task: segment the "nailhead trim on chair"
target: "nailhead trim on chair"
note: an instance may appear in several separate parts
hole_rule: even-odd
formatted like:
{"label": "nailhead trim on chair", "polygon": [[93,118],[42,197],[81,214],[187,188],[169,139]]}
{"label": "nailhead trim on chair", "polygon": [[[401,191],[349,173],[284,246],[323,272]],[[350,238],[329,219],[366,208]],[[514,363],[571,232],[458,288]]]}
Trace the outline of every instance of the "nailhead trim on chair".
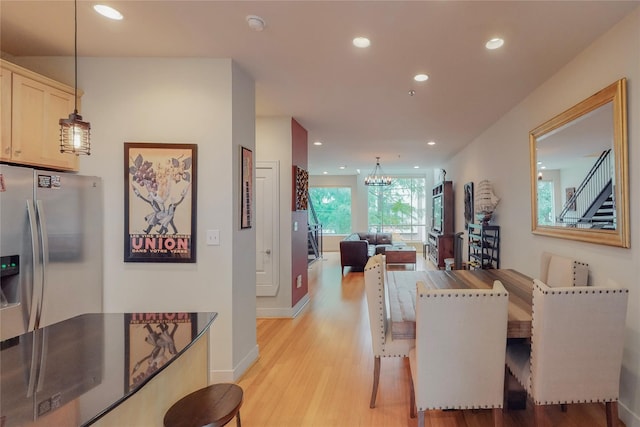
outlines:
{"label": "nailhead trim on chair", "polygon": [[423,407],[419,407],[417,411],[440,410],[452,409],[457,410],[465,410],[484,409],[503,408],[502,403],[498,406],[486,405],[453,405],[443,406]]}
{"label": "nailhead trim on chair", "polygon": [[457,294],[432,294],[426,293],[428,294],[422,294],[418,295],[422,298],[425,297],[429,298],[432,297],[436,298],[437,297],[449,297],[447,298],[456,297],[491,297],[495,297],[508,296],[508,294],[494,293],[488,294],[490,293],[477,293],[461,294],[455,293]]}
{"label": "nailhead trim on chair", "polygon": [[589,265],[590,264],[577,261],[575,261],[574,259],[572,268],[573,270],[573,285],[576,286],[576,272],[577,266],[578,264],[584,266],[588,268]]}
{"label": "nailhead trim on chair", "polygon": [[616,396],[615,398],[611,398],[593,399],[588,400],[566,401],[548,401],[542,402],[538,401],[534,401],[534,404],[539,405],[553,405],[562,404],[585,403],[599,403],[614,402],[619,400]]}

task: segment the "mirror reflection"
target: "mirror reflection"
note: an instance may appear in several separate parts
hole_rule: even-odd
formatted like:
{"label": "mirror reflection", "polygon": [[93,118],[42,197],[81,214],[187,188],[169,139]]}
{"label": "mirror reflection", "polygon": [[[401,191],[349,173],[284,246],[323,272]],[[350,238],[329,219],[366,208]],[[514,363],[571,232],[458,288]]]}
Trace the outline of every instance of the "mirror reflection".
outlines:
{"label": "mirror reflection", "polygon": [[628,225],[626,111],[625,80],[622,79],[533,130],[530,134],[532,197],[532,232],[539,234],[618,246],[629,247]]}

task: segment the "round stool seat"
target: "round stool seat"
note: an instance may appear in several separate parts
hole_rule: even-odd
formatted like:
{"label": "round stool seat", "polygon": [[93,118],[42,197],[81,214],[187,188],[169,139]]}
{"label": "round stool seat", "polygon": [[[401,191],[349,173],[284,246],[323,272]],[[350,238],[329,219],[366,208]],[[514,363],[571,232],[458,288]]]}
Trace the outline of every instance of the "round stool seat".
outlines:
{"label": "round stool seat", "polygon": [[237,417],[237,426],[240,427],[240,410],[243,400],[243,389],[237,385],[229,383],[212,384],[189,394],[172,405],[164,416],[164,427],[220,427],[225,425],[235,417]]}

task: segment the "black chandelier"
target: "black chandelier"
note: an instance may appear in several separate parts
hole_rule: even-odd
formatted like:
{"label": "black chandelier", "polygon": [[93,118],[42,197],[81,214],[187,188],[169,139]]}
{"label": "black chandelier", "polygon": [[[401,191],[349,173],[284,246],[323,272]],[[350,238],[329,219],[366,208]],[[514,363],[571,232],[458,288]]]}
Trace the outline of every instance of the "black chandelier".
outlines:
{"label": "black chandelier", "polygon": [[78,96],[77,93],[78,58],[77,49],[77,0],[74,0],[74,47],[75,81],[74,104],[74,111],[70,114],[68,118],[59,120],[60,130],[60,153],[83,154],[90,155],[90,123],[82,120],[82,116],[78,114],[77,105]]}
{"label": "black chandelier", "polygon": [[386,186],[391,185],[392,181],[391,176],[385,175],[380,165],[380,157],[376,157],[376,165],[372,172],[366,177],[364,181],[365,185],[370,186]]}

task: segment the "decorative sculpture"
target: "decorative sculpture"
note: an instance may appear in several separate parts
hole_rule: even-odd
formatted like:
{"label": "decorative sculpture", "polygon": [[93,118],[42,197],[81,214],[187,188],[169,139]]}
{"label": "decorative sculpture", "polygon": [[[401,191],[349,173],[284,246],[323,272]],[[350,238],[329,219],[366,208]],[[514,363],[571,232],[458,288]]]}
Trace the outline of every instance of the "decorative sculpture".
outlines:
{"label": "decorative sculpture", "polygon": [[487,180],[483,180],[479,182],[475,191],[474,208],[475,206],[476,217],[480,223],[487,226],[491,219],[497,205],[500,200],[493,192],[492,184]]}

